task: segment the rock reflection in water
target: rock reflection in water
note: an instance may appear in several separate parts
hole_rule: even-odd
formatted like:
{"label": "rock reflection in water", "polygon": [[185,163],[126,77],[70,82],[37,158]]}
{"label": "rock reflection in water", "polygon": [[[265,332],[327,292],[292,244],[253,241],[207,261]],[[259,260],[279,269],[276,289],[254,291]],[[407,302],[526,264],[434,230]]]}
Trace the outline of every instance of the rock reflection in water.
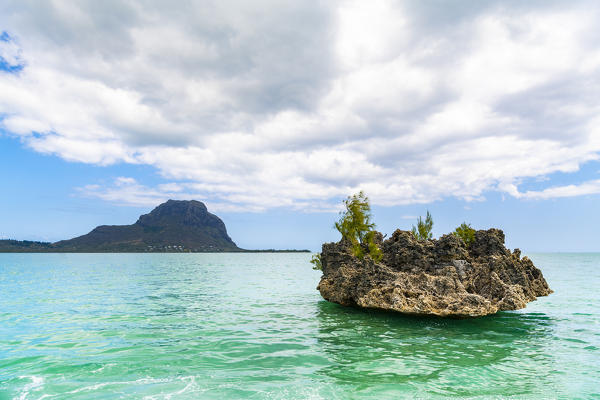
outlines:
{"label": "rock reflection in water", "polygon": [[[367,312],[323,301],[318,303],[319,336],[318,341],[324,352],[330,355],[333,365],[318,371],[342,383],[353,385],[364,394],[407,393],[417,393],[427,388],[427,394],[470,396],[518,395],[547,393],[553,397],[559,388],[553,388],[553,380],[550,376],[554,370],[551,341],[553,321],[544,314],[506,312],[478,319],[459,320],[405,316],[400,314],[375,311]],[[370,389],[376,387],[377,393]]]}

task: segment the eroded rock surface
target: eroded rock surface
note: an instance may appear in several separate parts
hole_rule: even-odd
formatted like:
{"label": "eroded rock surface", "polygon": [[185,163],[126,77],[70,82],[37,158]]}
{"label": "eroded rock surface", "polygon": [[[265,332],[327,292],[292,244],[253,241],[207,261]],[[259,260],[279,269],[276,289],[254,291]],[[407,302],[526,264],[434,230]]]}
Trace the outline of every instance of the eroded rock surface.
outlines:
{"label": "eroded rock surface", "polygon": [[323,244],[321,256],[323,275],[317,288],[325,299],[342,305],[394,311],[410,314],[467,317],[473,317],[496,313],[501,310],[514,310],[523,308],[538,297],[552,293],[540,270],[526,257],[521,258],[519,249],[511,253],[504,245],[504,233],[499,229],[477,230],[474,242],[468,248],[461,239],[451,234],[445,235],[436,240],[417,241],[409,231],[396,230],[390,238],[384,241],[380,233],[376,236],[383,253],[383,259],[376,264],[369,256],[361,260],[353,256],[347,243],[343,242]]}

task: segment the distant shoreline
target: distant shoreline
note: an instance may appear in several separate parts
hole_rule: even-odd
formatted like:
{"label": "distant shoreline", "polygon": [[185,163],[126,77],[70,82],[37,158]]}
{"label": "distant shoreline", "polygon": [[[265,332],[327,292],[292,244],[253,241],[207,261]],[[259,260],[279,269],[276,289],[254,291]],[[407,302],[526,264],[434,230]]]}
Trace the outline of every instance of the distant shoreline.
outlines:
{"label": "distant shoreline", "polygon": [[203,250],[140,250],[120,251],[113,249],[102,250],[92,249],[71,250],[60,248],[55,248],[53,243],[49,242],[28,241],[26,240],[22,241],[9,239],[7,240],[0,240],[0,253],[83,253],[94,254],[92,253],[105,254],[111,253],[120,254],[145,254],[149,253],[156,254],[166,253],[169,254],[192,253],[312,253],[312,251],[305,249],[257,249],[215,250],[211,249]]}

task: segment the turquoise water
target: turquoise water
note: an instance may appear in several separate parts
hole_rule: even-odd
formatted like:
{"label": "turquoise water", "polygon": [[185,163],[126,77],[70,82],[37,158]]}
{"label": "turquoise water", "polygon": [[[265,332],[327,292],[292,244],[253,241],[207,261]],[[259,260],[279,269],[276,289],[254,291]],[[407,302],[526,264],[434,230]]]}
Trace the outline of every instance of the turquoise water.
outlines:
{"label": "turquoise water", "polygon": [[407,317],[387,313],[358,311],[323,301],[315,288],[321,273],[311,270],[307,254],[0,254],[0,399],[102,399],[125,398],[168,399],[335,399],[358,398],[600,398],[600,254],[531,254],[556,293],[530,304],[526,309],[473,320],[453,320]]}

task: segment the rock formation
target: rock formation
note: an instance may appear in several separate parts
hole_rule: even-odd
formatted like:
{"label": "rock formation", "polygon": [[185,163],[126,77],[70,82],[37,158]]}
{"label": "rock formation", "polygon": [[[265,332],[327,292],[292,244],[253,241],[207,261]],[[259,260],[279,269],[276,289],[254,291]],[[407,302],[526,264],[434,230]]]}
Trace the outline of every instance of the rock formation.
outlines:
{"label": "rock formation", "polygon": [[384,241],[382,235],[378,232],[376,240],[383,252],[383,259],[376,263],[369,257],[360,259],[352,255],[349,244],[343,241],[323,244],[321,258],[323,275],[317,288],[326,300],[348,306],[395,311],[408,314],[466,317],[473,317],[496,313],[497,311],[521,309],[539,296],[546,296],[552,292],[539,269],[535,267],[529,258],[520,256],[520,250],[516,249],[511,253],[504,245],[504,233],[497,229],[476,231],[474,243],[467,247],[462,239],[452,234],[445,235],[437,240],[418,241],[409,231],[396,230],[390,238]]}

